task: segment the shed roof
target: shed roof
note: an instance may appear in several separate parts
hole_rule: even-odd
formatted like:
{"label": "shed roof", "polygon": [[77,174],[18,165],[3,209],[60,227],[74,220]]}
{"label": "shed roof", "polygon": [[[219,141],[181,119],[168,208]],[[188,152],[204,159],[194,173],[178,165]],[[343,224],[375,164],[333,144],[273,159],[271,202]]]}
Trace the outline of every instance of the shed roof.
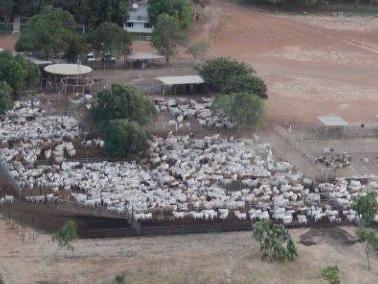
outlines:
{"label": "shed roof", "polygon": [[53,61],[49,60],[43,60],[35,57],[29,56],[25,56],[26,59],[33,63],[37,65],[49,65],[53,64]]}
{"label": "shed roof", "polygon": [[127,60],[131,61],[142,60],[149,60],[157,59],[161,59],[165,58],[161,55],[153,53],[142,52],[138,52],[133,54],[132,54],[127,57]]}
{"label": "shed roof", "polygon": [[198,75],[188,75],[186,76],[173,76],[157,77],[156,79],[163,83],[165,85],[171,86],[176,85],[182,85],[197,84],[197,85],[205,83],[202,77]]}
{"label": "shed roof", "polygon": [[349,125],[347,121],[345,121],[342,117],[338,116],[319,116],[318,118],[322,124],[323,125],[329,127],[346,126],[348,126]]}
{"label": "shed roof", "polygon": [[47,66],[43,69],[48,73],[58,75],[71,76],[84,75],[92,72],[93,70],[91,67],[83,65],[73,64],[55,64]]}

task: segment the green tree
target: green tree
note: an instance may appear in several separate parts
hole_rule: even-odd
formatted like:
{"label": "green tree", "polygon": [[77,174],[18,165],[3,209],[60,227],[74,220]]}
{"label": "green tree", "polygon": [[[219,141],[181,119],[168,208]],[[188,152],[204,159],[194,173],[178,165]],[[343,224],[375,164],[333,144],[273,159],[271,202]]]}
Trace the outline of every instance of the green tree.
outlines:
{"label": "green tree", "polygon": [[0,80],[5,82],[16,92],[19,90],[30,86],[39,80],[40,76],[40,72],[38,66],[26,60],[23,56],[19,55],[14,56],[8,52],[0,52]]}
{"label": "green tree", "polygon": [[235,76],[231,76],[227,78],[221,91],[226,94],[243,92],[247,92],[255,94],[261,98],[266,99],[267,97],[267,87],[264,81],[260,78],[252,74],[245,74],[247,75]]}
{"label": "green tree", "polygon": [[105,150],[107,154],[114,157],[118,157],[127,158],[135,154],[145,151],[148,147],[148,135],[141,125],[136,122],[132,121],[122,120],[111,120],[108,125],[105,132]]}
{"label": "green tree", "polygon": [[326,280],[327,280],[329,284],[340,284],[340,280],[338,267],[336,266],[331,266],[324,268],[321,272],[321,276]]}
{"label": "green tree", "polygon": [[166,14],[161,14],[158,18],[157,22],[154,27],[151,43],[153,47],[154,47],[165,57],[167,65],[171,58],[176,55],[178,48],[184,44],[187,40],[187,36],[186,32],[182,31],[180,28],[178,20],[174,17],[170,16]]}
{"label": "green tree", "polygon": [[217,115],[224,116],[229,118],[240,126],[245,127],[254,127],[260,120],[263,116],[264,112],[264,104],[262,100],[254,94],[248,93],[236,93],[234,94],[217,96],[213,101],[211,108],[213,113]]}
{"label": "green tree", "polygon": [[196,42],[198,43],[193,43],[188,46],[187,51],[188,53],[192,55],[193,59],[193,63],[196,64],[196,60],[202,55],[206,52],[209,47],[209,46],[208,42]]}
{"label": "green tree", "polygon": [[10,86],[5,82],[4,81],[0,81],[0,115],[4,114],[6,111],[12,109],[13,105],[13,104],[12,95],[11,97],[12,90]]}
{"label": "green tree", "polygon": [[127,21],[128,15],[128,0],[55,0],[55,4],[59,7],[61,7],[66,10],[73,14],[77,22],[81,24],[83,33],[84,34],[87,26],[90,29],[94,29],[103,23],[108,22],[112,22],[120,26],[121,26]]}
{"label": "green tree", "polygon": [[370,252],[373,250],[378,253],[378,235],[376,230],[372,227],[373,221],[375,217],[378,213],[378,206],[377,193],[371,189],[367,194],[359,197],[353,201],[352,207],[357,213],[359,217],[360,229],[356,231],[361,241],[366,243],[365,251],[369,270],[371,269],[370,264]]}
{"label": "green tree", "polygon": [[9,24],[11,20],[14,5],[14,1],[12,0],[0,0],[0,17],[3,17],[4,20],[6,25],[10,25]]}
{"label": "green tree", "polygon": [[292,238],[288,230],[282,225],[278,224],[274,224],[269,221],[262,221],[255,224],[253,230],[253,237],[259,242],[263,260],[283,262],[288,261],[292,261],[298,256],[298,252],[297,247],[295,242]]}
{"label": "green tree", "polygon": [[64,225],[62,229],[57,232],[53,237],[52,240],[57,242],[59,247],[64,248],[66,248],[70,250],[74,250],[74,248],[71,243],[77,238],[77,227],[76,223],[72,220],[68,220]]}
{"label": "green tree", "polygon": [[91,33],[89,37],[89,41],[95,51],[100,52],[103,56],[107,53],[111,53],[115,55],[127,55],[129,52],[131,44],[131,40],[127,31],[113,23],[107,22],[102,24],[95,30]]}
{"label": "green tree", "polygon": [[92,110],[92,117],[98,126],[105,127],[110,120],[119,119],[127,119],[131,121],[135,121],[142,125],[148,124],[156,114],[156,110],[154,104],[151,99],[145,96],[136,88],[130,85],[124,86],[114,84],[110,90],[105,90],[97,94],[97,98]]}
{"label": "green tree", "polygon": [[[50,58],[65,55],[72,44],[72,39],[75,38],[75,42],[79,41],[78,33],[75,29],[76,24],[73,17],[70,13],[59,8],[55,8],[48,6],[43,9],[41,13],[32,17],[26,24],[22,33],[21,34],[16,46],[17,51],[22,51],[33,52],[38,55],[45,58]],[[82,44],[84,44],[84,39],[82,39]]]}
{"label": "green tree", "polygon": [[4,281],[2,275],[0,273],[0,284],[4,284]]}
{"label": "green tree", "polygon": [[193,20],[193,9],[191,1],[183,0],[150,0],[148,4],[149,4],[148,9],[148,13],[152,24],[155,25],[158,23],[159,15],[166,14],[175,18],[178,20],[180,28],[183,30],[187,30],[191,27]]}
{"label": "green tree", "polygon": [[198,67],[200,75],[202,76],[206,83],[212,91],[218,92],[223,90],[229,78],[236,78],[250,75],[255,73],[255,70],[247,64],[228,58],[221,57],[212,60],[208,60],[207,62],[203,64]]}
{"label": "green tree", "polygon": [[370,226],[375,216],[378,212],[378,207],[377,194],[375,191],[371,190],[369,191],[368,191],[366,195],[362,195],[353,201],[352,208],[358,213],[361,223],[362,221],[365,226]]}

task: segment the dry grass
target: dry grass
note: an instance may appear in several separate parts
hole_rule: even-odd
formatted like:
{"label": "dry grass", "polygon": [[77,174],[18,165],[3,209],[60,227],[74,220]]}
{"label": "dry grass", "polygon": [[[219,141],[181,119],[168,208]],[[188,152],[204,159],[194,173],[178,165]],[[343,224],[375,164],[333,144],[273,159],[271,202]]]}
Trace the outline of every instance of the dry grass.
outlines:
{"label": "dry grass", "polygon": [[[350,246],[329,238],[319,245],[308,247],[299,245],[300,255],[296,262],[284,264],[273,264],[261,262],[258,244],[252,240],[250,232],[162,237],[91,240],[79,240],[74,243],[75,249],[73,253],[57,249],[55,244],[51,242],[50,236],[38,233],[26,228],[19,229],[19,234],[1,219],[0,224],[0,270],[7,283],[110,283],[115,275],[124,272],[129,283],[245,283],[324,283],[320,275],[321,267],[338,264],[341,274],[342,283],[374,283],[378,276],[378,259],[372,261],[373,270],[368,272],[361,243]],[[301,229],[292,231],[296,238],[306,230]],[[32,243],[30,237],[34,232],[36,242]],[[25,232],[27,242],[22,241]]]}

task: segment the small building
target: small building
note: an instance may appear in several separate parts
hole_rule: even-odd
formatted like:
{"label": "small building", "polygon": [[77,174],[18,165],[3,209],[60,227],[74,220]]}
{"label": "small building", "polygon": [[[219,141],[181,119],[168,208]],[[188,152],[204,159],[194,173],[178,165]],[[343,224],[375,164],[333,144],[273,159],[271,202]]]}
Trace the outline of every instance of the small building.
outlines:
{"label": "small building", "polygon": [[190,93],[190,94],[199,92],[199,88],[204,84],[204,81],[202,77],[198,75],[186,75],[184,76],[171,76],[157,77],[156,80],[160,82],[162,85],[162,92],[163,96],[167,91],[167,88],[169,91],[170,89],[173,94],[181,93],[180,94],[186,93]]}
{"label": "small building", "polygon": [[155,53],[141,52],[137,52],[128,56],[127,59],[128,66],[132,69],[135,67],[143,69],[145,69],[148,65],[161,62],[163,59],[164,61],[164,56]]}
{"label": "small building", "polygon": [[320,133],[321,138],[339,138],[343,137],[346,133],[347,128],[349,124],[342,117],[338,116],[319,116],[318,118],[321,124]]}
{"label": "small building", "polygon": [[140,34],[151,34],[153,30],[152,23],[151,25],[147,10],[147,2],[148,1],[145,0],[141,1],[132,1],[134,2],[129,9],[129,17],[128,21],[124,24],[124,29],[126,29],[129,33]]}

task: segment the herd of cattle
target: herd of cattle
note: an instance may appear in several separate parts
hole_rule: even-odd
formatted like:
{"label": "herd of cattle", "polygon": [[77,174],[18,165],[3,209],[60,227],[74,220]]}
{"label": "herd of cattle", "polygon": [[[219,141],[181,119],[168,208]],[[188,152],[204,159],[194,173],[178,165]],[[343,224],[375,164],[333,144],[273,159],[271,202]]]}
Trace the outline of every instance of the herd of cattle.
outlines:
{"label": "herd of cattle", "polygon": [[378,177],[373,176],[362,179],[340,179],[331,183],[315,184],[313,180],[294,170],[291,163],[273,160],[271,145],[259,144],[255,141],[230,137],[224,138],[216,134],[202,138],[171,135],[167,138],[153,137],[146,158],[131,162],[112,162],[108,161],[94,162],[76,160],[78,140],[84,146],[103,148],[105,143],[101,139],[87,140],[82,138],[78,120],[68,116],[52,116],[47,114],[39,102],[24,101],[17,102],[13,110],[0,120],[0,161],[2,166],[13,179],[20,193],[27,201],[35,203],[58,202],[63,195],[84,206],[95,207],[103,207],[120,213],[132,211],[137,220],[152,220],[155,214],[167,213],[174,219],[190,218],[208,220],[234,218],[241,220],[262,220],[271,218],[288,225],[295,223],[303,225],[310,221],[320,221],[339,222],[343,220],[353,221],[357,218],[356,213],[351,207],[353,197],[364,194],[368,188],[378,190]]}

